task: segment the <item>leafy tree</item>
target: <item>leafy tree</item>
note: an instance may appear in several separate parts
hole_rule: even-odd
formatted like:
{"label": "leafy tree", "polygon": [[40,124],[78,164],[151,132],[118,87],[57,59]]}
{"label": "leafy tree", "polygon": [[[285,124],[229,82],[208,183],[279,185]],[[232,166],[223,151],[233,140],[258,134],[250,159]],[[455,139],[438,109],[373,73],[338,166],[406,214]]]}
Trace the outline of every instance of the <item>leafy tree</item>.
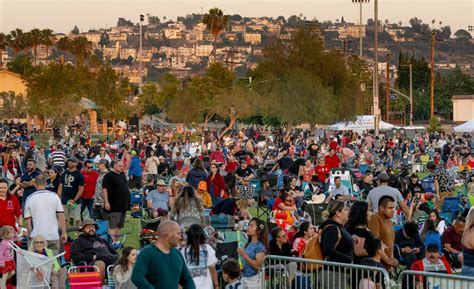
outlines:
{"label": "leafy tree", "polygon": [[232,21],[239,22],[243,20],[242,16],[238,14],[232,14],[234,15],[229,15],[229,21]]}
{"label": "leafy tree", "polygon": [[71,48],[71,41],[69,37],[66,36],[59,39],[56,44],[57,48],[62,52],[60,62],[62,64],[64,64],[65,53]]}
{"label": "leafy tree", "polygon": [[472,39],[472,37],[470,33],[464,29],[458,29],[454,34],[454,35],[457,39],[468,40]]}
{"label": "leafy tree", "polygon": [[0,108],[0,114],[5,118],[21,118],[25,116],[26,110],[26,104],[24,96],[21,94],[18,95],[11,91],[9,92],[0,92],[0,98],[2,105]]}
{"label": "leafy tree", "polygon": [[29,32],[31,44],[33,48],[34,59],[34,63],[36,66],[37,58],[37,47],[41,44],[42,40],[42,34],[40,29],[36,28],[34,28]]}
{"label": "leafy tree", "polygon": [[47,66],[39,66],[35,69],[35,73],[31,73],[26,77],[28,97],[28,112],[41,118],[50,118],[54,125],[62,125],[67,123],[70,119],[79,114],[81,109],[78,104],[81,98],[88,96],[88,88],[90,85],[90,77],[88,69],[79,69],[73,66],[51,63]]}
{"label": "leafy tree", "polygon": [[41,44],[45,46],[46,48],[46,60],[48,59],[49,51],[49,47],[53,45],[53,30],[51,29],[45,29],[41,30]]}
{"label": "leafy tree", "polygon": [[[4,50],[6,50],[8,46],[7,35],[3,33],[0,32],[0,55],[2,55]],[[0,56],[0,67],[2,67],[2,59]]]}
{"label": "leafy tree", "polygon": [[134,23],[131,21],[124,18],[118,18],[117,25],[118,26],[134,26]]}
{"label": "leafy tree", "polygon": [[71,31],[71,34],[75,35],[79,35],[80,31],[77,25],[75,25]]}
{"label": "leafy tree", "polygon": [[31,62],[29,57],[25,55],[17,55],[13,60],[7,63],[7,68],[11,71],[19,74],[23,76],[27,75],[33,71],[34,67]]}
{"label": "leafy tree", "polygon": [[99,43],[100,46],[107,46],[110,42],[109,35],[105,32],[103,33],[102,33]]}
{"label": "leafy tree", "polygon": [[160,18],[156,16],[153,16],[148,14],[147,16],[148,20],[148,24],[151,25],[160,25]]}
{"label": "leafy tree", "polygon": [[26,37],[24,32],[20,29],[18,28],[16,29],[11,31],[9,35],[7,35],[7,38],[8,46],[12,48],[14,52],[14,56],[15,56],[27,47]]}
{"label": "leafy tree", "polygon": [[227,27],[228,21],[228,15],[224,15],[223,11],[221,9],[217,8],[213,8],[209,10],[209,12],[204,15],[202,21],[206,26],[210,33],[213,35],[214,39],[213,46],[213,50],[212,54],[215,55],[216,51],[216,46],[217,40],[221,32]]}
{"label": "leafy tree", "polygon": [[142,88],[142,93],[138,95],[138,105],[143,115],[152,115],[160,113],[162,110],[163,104],[160,100],[160,94],[159,86],[155,83],[145,83]]}
{"label": "leafy tree", "polygon": [[80,36],[81,37],[76,37],[71,41],[69,49],[76,59],[76,63],[77,65],[81,65],[87,57],[88,56],[92,53],[92,42],[88,41],[86,37]]}

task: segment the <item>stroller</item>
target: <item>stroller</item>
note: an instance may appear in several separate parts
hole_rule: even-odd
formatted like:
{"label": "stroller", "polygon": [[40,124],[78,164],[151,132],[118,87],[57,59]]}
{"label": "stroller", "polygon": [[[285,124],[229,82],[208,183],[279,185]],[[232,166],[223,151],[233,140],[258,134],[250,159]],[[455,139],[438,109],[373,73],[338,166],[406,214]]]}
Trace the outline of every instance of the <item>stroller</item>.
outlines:
{"label": "stroller", "polygon": [[9,243],[10,247],[17,253],[17,266],[16,270],[17,282],[17,288],[46,288],[50,289],[49,283],[51,274],[52,264],[54,260],[63,256],[65,252],[57,255],[50,258],[36,253],[21,249],[19,246],[13,243]]}
{"label": "stroller", "polygon": [[141,225],[140,240],[139,238],[140,247],[142,248],[151,243],[152,243],[157,240],[158,235],[157,231],[159,225],[163,220],[162,216],[157,218],[152,219],[148,219],[142,218],[140,221]]}

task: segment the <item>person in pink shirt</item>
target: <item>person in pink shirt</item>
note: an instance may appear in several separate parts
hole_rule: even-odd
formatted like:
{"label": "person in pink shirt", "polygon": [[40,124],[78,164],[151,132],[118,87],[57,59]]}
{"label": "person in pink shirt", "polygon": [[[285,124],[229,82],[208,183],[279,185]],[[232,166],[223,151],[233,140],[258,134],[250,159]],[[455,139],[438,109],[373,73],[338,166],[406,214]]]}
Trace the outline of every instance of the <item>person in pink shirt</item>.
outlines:
{"label": "person in pink shirt", "polygon": [[8,279],[15,275],[16,265],[14,259],[14,254],[13,250],[10,246],[9,243],[13,241],[15,236],[15,229],[11,226],[6,225],[0,228],[0,237],[2,240],[0,243],[0,272],[2,276],[0,280],[0,288],[6,288],[6,283]]}

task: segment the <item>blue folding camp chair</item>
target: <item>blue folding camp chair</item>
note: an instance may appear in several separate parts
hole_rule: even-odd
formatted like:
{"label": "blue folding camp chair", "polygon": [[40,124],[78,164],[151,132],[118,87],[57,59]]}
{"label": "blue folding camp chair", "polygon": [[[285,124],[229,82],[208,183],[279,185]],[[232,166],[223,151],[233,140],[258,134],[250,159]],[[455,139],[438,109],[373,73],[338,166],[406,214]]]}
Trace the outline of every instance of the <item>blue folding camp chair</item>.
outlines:
{"label": "blue folding camp chair", "polygon": [[444,199],[442,210],[440,213],[440,216],[445,219],[446,223],[448,224],[452,224],[457,217],[461,210],[461,197],[458,193],[458,196],[454,197],[448,197]]}
{"label": "blue folding camp chair", "polygon": [[435,187],[433,178],[430,176],[424,177],[421,181],[422,188],[428,193],[434,193],[435,191]]}

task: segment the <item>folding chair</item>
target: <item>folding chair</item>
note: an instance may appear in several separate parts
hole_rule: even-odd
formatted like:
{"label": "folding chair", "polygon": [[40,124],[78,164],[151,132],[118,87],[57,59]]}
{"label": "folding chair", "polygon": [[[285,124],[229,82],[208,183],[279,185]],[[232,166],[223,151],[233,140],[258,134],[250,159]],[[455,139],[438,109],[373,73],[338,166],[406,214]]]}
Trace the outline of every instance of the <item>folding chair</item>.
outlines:
{"label": "folding chair", "polygon": [[[52,262],[56,259],[61,257],[66,253],[64,252],[50,258],[46,256],[42,255],[22,249],[17,245],[12,242],[8,244],[17,254],[17,266],[16,270],[17,282],[17,288],[43,288],[45,287],[49,289],[51,288],[49,284],[52,267]],[[36,274],[42,272],[42,278],[39,278],[40,275]]]}
{"label": "folding chair", "polygon": [[440,213],[440,216],[445,219],[446,223],[451,225],[458,215],[461,209],[460,203],[461,203],[460,195],[456,196],[458,197],[446,197],[444,200],[442,210]]}
{"label": "folding chair", "polygon": [[[74,266],[68,269],[68,273],[70,289],[100,289],[102,288],[100,275],[98,266]],[[92,272],[88,270],[93,270]]]}
{"label": "folding chair", "polygon": [[113,273],[114,265],[109,265],[107,268],[107,281],[108,289],[115,289],[115,281],[113,277]]}

